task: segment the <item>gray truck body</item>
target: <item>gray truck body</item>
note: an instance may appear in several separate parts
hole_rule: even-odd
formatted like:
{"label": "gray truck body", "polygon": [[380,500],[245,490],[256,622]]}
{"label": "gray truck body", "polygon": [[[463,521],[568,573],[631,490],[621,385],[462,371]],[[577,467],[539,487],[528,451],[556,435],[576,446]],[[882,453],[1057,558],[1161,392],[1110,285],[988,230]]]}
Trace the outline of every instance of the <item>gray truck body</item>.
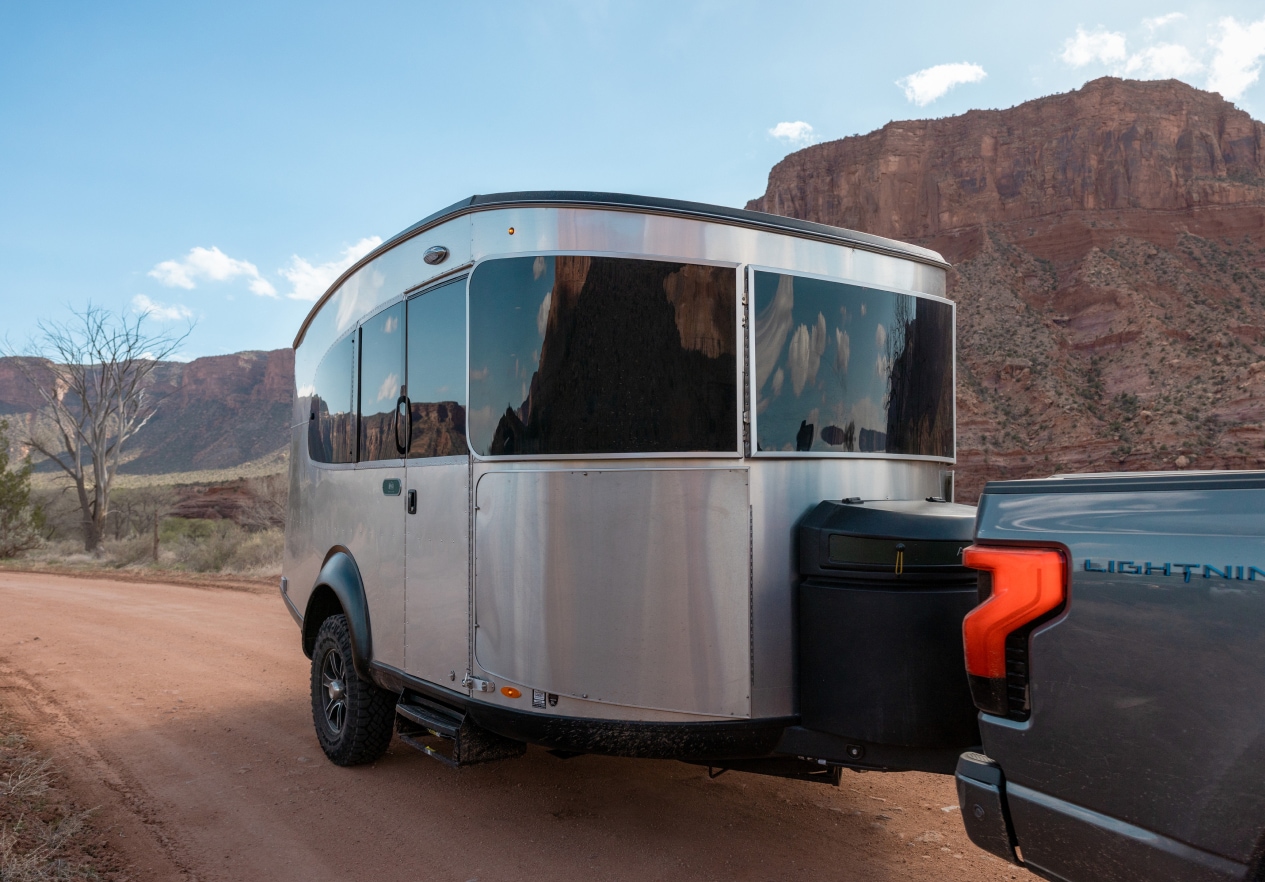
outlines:
{"label": "gray truck body", "polygon": [[1053,880],[1261,880],[1265,826],[1265,472],[1200,474],[1084,476],[988,484],[979,504],[976,545],[1060,546],[1067,556],[1069,583],[1065,606],[1028,637],[1027,669],[1030,709],[1027,720],[980,714],[984,754],[965,754],[956,776],[964,821],[975,843]]}

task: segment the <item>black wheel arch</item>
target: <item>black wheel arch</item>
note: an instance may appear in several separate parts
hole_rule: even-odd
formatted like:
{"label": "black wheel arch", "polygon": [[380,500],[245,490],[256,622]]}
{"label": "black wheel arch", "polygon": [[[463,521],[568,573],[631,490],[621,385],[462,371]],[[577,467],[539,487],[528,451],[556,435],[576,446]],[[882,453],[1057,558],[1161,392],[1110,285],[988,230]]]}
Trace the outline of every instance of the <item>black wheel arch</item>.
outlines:
{"label": "black wheel arch", "polygon": [[367,680],[372,680],[371,668],[372,650],[370,618],[363,582],[353,556],[345,547],[336,546],[328,553],[315,582],[315,587],[308,600],[303,618],[302,641],[304,654],[311,659],[317,635],[324,621],[331,616],[341,614],[346,615],[352,644],[353,664],[358,675]]}

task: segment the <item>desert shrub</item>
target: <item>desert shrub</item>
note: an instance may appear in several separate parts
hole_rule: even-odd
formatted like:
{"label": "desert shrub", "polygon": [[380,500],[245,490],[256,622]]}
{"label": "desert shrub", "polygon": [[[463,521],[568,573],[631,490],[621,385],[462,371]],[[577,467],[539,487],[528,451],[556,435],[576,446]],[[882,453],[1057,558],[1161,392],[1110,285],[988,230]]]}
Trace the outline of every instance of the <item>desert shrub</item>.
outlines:
{"label": "desert shrub", "polygon": [[107,557],[114,566],[123,567],[149,563],[153,563],[153,540],[151,535],[140,534],[121,540],[104,542]]}
{"label": "desert shrub", "polygon": [[40,509],[43,515],[42,536],[46,541],[55,542],[62,540],[77,539],[82,551],[82,515],[72,487],[67,486],[57,487],[45,485],[32,488],[32,504]]}
{"label": "desert shrub", "polygon": [[160,543],[176,542],[183,540],[201,540],[209,538],[216,533],[217,526],[222,527],[226,524],[232,526],[231,522],[177,517],[167,517],[160,522]]}
{"label": "desert shrub", "polygon": [[242,537],[233,554],[225,565],[224,569],[236,573],[247,573],[264,571],[279,572],[281,567],[284,545],[284,530],[274,528],[246,534]]}
{"label": "desert shrub", "polygon": [[220,572],[232,558],[243,537],[243,531],[232,521],[187,521],[168,546],[174,554],[177,563],[194,572]]}
{"label": "desert shrub", "polygon": [[0,558],[10,558],[37,547],[41,542],[40,529],[43,520],[41,511],[31,504],[30,476],[32,469],[29,454],[17,469],[10,470],[8,420],[0,420]]}

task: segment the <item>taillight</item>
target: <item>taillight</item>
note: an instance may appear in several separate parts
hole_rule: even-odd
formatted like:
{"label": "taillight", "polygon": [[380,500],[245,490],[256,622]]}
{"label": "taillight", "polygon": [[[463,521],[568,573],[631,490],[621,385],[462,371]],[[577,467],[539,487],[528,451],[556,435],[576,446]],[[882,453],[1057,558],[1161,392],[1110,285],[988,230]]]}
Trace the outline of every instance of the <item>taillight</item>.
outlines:
{"label": "taillight", "polygon": [[964,565],[990,573],[991,596],[967,615],[963,625],[965,656],[973,698],[977,706],[986,713],[1012,716],[1016,700],[1026,705],[1027,681],[1026,639],[1018,652],[1008,652],[1007,638],[1059,607],[1066,599],[1067,568],[1063,552],[1050,548],[975,546],[965,548],[962,558]]}

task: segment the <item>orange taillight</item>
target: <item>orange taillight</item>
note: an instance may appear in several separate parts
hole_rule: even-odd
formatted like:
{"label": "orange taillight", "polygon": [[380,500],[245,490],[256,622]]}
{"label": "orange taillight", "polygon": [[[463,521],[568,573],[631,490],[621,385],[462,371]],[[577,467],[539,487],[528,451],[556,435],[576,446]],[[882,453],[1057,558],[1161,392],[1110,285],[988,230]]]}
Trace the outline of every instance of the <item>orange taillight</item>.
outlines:
{"label": "orange taillight", "polygon": [[1066,597],[1067,568],[1063,553],[1057,549],[1022,547],[995,547],[974,545],[964,549],[962,559],[965,566],[987,571],[991,574],[992,592],[990,597],[966,616],[963,625],[966,666],[970,675],[991,679],[1004,679],[1007,675],[1005,642],[1008,635],[1061,605]]}

